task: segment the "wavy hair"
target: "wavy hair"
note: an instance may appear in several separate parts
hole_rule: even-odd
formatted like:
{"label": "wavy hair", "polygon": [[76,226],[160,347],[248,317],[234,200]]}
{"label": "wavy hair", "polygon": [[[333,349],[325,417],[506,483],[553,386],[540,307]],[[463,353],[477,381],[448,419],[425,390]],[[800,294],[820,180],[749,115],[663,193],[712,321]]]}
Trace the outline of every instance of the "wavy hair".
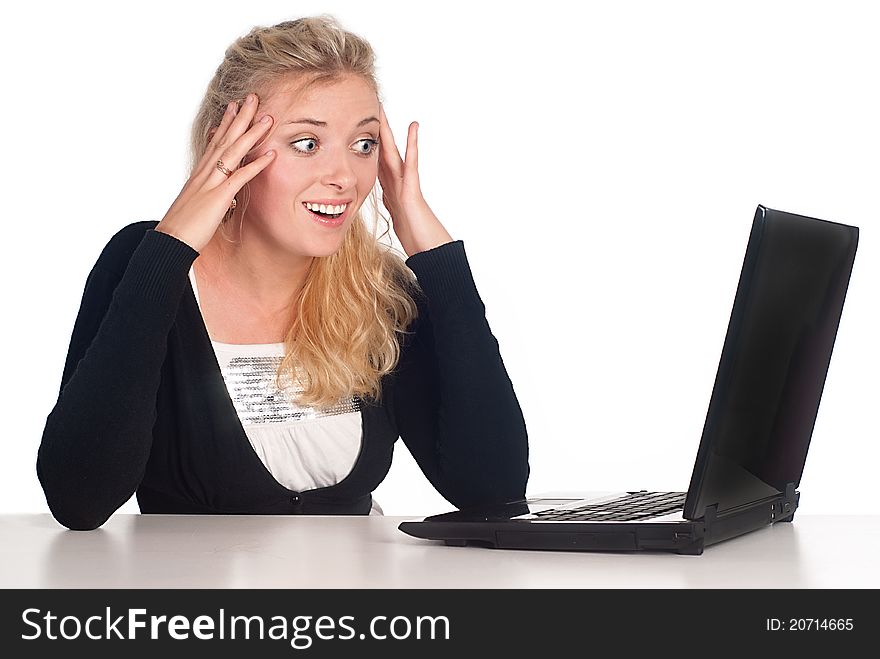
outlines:
{"label": "wavy hair", "polygon": [[[301,405],[322,408],[332,407],[352,396],[381,400],[381,378],[395,369],[400,356],[399,336],[405,333],[418,314],[415,298],[423,295],[415,276],[392,246],[379,241],[390,232],[389,220],[380,213],[375,186],[368,197],[373,211],[372,227],[368,227],[361,208],[354,218],[338,251],[327,257],[315,257],[295,301],[296,313],[284,337],[285,353],[275,378],[279,389],[288,389],[295,382],[300,390],[294,399]],[[378,95],[373,49],[364,39],[343,29],[332,16],[324,15],[283,22],[270,27],[256,27],[231,45],[207,88],[191,130],[191,174],[207,148],[213,127],[218,125],[229,102],[242,99],[252,90],[262,99],[280,83],[293,79],[307,87],[353,74],[368,82]],[[245,185],[236,211],[244,222],[249,191]],[[385,231],[377,237],[379,216],[385,221]],[[231,216],[227,215],[220,229],[225,238],[224,226]]]}

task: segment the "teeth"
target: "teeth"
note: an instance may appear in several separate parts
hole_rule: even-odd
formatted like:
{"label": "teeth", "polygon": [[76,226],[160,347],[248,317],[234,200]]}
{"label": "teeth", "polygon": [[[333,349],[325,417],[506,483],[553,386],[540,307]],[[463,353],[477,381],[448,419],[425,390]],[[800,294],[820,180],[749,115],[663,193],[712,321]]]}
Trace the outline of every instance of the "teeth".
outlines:
{"label": "teeth", "polygon": [[314,204],[310,202],[305,203],[307,209],[325,214],[340,214],[347,208],[347,204],[336,205]]}

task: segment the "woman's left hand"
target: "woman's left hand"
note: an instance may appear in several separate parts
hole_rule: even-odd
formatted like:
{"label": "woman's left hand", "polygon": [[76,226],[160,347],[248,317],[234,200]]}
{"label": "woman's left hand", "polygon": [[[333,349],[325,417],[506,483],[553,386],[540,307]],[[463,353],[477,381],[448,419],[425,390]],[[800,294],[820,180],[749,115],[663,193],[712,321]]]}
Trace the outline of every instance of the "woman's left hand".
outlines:
{"label": "woman's left hand", "polygon": [[391,215],[393,229],[408,257],[439,246],[453,240],[428,206],[421,192],[418,169],[417,122],[412,122],[409,127],[404,161],[400,154],[383,109],[380,105],[380,139],[378,175],[383,194],[381,200]]}

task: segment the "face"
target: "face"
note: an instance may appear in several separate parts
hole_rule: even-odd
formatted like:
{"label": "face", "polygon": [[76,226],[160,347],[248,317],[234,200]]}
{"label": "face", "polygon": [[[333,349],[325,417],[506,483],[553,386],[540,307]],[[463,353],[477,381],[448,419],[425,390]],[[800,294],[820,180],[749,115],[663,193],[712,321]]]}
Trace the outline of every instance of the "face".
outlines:
{"label": "face", "polygon": [[272,129],[262,143],[253,150],[250,159],[272,148],[277,152],[274,160],[249,183],[250,197],[244,218],[246,234],[282,251],[305,256],[329,256],[339,249],[355,215],[375,184],[378,166],[379,102],[375,92],[367,82],[358,77],[349,76],[336,82],[319,84],[303,92],[298,91],[297,86],[279,87],[263,99],[254,121],[269,113],[273,119]]}

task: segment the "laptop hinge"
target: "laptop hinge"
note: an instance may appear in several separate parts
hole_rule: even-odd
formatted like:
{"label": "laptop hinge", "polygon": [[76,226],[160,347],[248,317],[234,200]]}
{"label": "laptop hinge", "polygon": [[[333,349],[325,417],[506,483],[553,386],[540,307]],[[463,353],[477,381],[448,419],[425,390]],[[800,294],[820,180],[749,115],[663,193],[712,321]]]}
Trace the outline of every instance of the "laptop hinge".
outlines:
{"label": "laptop hinge", "polygon": [[718,504],[716,503],[705,507],[703,519],[704,524],[707,529],[716,521],[717,515]]}
{"label": "laptop hinge", "polygon": [[794,511],[797,509],[799,501],[799,492],[796,491],[794,482],[791,482],[786,485],[784,495],[784,499],[781,505],[780,515],[781,519],[778,521],[784,521],[789,522],[793,521]]}

